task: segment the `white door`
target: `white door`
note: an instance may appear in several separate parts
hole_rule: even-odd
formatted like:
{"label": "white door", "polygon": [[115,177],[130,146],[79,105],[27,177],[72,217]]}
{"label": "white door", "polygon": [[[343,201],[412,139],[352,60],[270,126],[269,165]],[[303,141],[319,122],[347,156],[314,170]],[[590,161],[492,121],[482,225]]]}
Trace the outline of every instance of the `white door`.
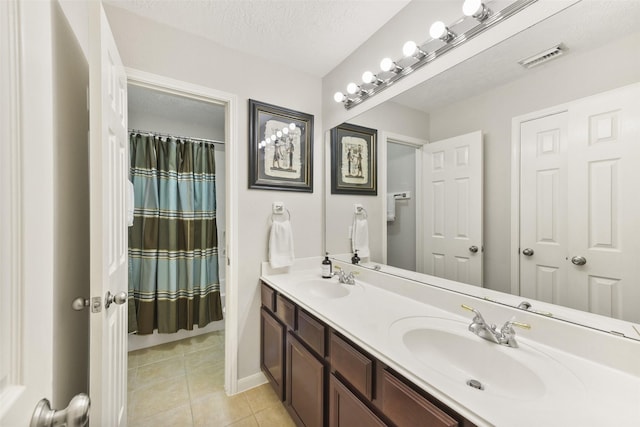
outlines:
{"label": "white door", "polygon": [[[637,186],[640,181],[640,84],[630,86],[572,102],[567,107],[567,112],[521,124],[521,199],[520,272],[521,295],[599,314],[640,323],[640,313],[633,309],[640,299],[640,221],[637,216],[640,209]],[[532,256],[523,253],[528,248],[535,250]]]}
{"label": "white door", "polygon": [[483,156],[481,131],[475,132],[425,145],[425,228],[424,261],[425,273],[474,285],[482,285],[483,257],[482,225],[483,211]]}
{"label": "white door", "polygon": [[521,165],[521,200],[520,221],[521,238],[520,253],[521,295],[525,297],[556,304],[560,304],[560,287],[566,283],[568,265],[565,260],[567,240],[567,112],[562,112],[526,122],[521,124],[521,155],[524,160]]}
{"label": "white door", "polygon": [[126,76],[103,9],[100,2],[89,2],[90,39],[90,154],[91,290],[91,298],[101,298],[101,311],[90,315],[90,383],[89,392],[92,403],[90,418],[91,425],[112,427],[126,425],[127,323],[127,310],[126,297],[106,308],[107,292],[122,298],[122,293],[127,291],[127,271],[128,259],[125,198],[128,175],[127,106]]}
{"label": "white door", "polygon": [[[631,86],[584,99],[572,104],[569,110],[569,133],[570,139],[568,163],[569,188],[568,195],[569,210],[568,275],[566,301],[571,307],[635,322],[640,322],[640,313],[637,308],[640,297],[640,209],[638,185],[640,181],[640,84]],[[577,266],[582,260],[576,257],[583,257],[586,264]]]}

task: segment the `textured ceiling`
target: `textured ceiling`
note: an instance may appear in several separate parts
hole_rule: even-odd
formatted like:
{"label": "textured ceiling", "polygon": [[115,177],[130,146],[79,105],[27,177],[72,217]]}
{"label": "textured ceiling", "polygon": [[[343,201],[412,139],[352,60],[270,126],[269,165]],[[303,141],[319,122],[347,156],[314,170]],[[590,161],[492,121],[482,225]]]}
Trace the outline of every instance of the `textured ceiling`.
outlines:
{"label": "textured ceiling", "polygon": [[319,77],[326,75],[407,4],[408,0],[168,0],[108,0],[104,2],[156,21],[210,39],[226,47],[256,56],[287,64],[291,67]]}

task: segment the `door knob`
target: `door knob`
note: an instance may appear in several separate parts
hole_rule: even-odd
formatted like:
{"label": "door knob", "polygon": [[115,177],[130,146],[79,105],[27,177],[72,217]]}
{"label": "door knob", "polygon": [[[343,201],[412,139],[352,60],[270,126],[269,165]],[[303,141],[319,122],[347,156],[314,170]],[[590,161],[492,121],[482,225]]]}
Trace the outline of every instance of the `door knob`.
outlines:
{"label": "door knob", "polygon": [[521,252],[526,256],[532,256],[534,254],[534,250],[530,248],[526,248]]}
{"label": "door knob", "polygon": [[127,293],[123,291],[114,295],[109,291],[108,290],[105,296],[105,308],[108,309],[112,303],[118,304],[119,305],[124,304],[127,300]]}
{"label": "door knob", "polygon": [[57,426],[78,427],[84,426],[87,422],[89,417],[90,399],[88,395],[81,393],[73,397],[68,406],[62,410],[52,410],[48,399],[42,399],[36,406],[30,422],[29,427],[53,427]]}
{"label": "door knob", "polygon": [[571,261],[573,264],[578,266],[585,265],[587,262],[586,258],[585,258],[581,256],[575,256],[571,258]]}
{"label": "door knob", "polygon": [[474,245],[474,246],[469,247],[469,251],[473,253],[477,253],[478,251],[478,247]]}
{"label": "door knob", "polygon": [[90,306],[90,301],[81,297],[76,297],[72,302],[72,308],[77,311],[81,311],[86,307]]}

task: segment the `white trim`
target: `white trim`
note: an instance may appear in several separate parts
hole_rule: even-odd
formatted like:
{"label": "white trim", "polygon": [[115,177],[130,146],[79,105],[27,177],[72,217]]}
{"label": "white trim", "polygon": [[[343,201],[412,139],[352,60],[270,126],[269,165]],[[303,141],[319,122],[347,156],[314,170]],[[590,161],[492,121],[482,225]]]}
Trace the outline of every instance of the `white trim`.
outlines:
{"label": "white trim", "polygon": [[[8,345],[5,349],[8,355],[7,365],[8,369],[7,385],[15,385],[24,383],[23,366],[24,353],[23,342],[23,308],[22,241],[23,237],[22,172],[21,92],[20,19],[20,9],[18,1],[8,1],[0,3],[0,15],[2,31],[1,37],[4,48],[0,50],[2,66],[0,77],[0,90],[3,115],[0,119],[0,135],[2,139],[0,151],[0,166],[4,174],[0,189],[1,212],[3,217],[2,230],[0,267],[3,281],[2,287],[4,295],[1,307],[3,311],[2,320],[8,322],[8,336],[3,336],[7,341]],[[2,393],[1,383],[0,390],[3,400],[12,396],[12,402],[24,391],[23,387],[7,387],[7,394]],[[8,410],[11,402],[7,401],[3,403],[2,412]]]}
{"label": "white trim", "polygon": [[225,144],[226,180],[226,248],[227,258],[226,295],[225,306],[226,310],[225,329],[225,390],[230,396],[239,392],[237,359],[238,349],[238,315],[239,299],[236,283],[238,275],[238,269],[237,260],[239,260],[237,245],[238,239],[237,219],[238,215],[238,157],[238,99],[236,95],[189,83],[130,68],[125,68],[129,83],[148,88],[221,105],[225,105]]}
{"label": "white trim", "polygon": [[525,122],[538,119],[563,112],[567,110],[569,103],[566,103],[522,115],[514,117],[512,121],[511,166],[511,229],[510,262],[511,278],[510,293],[513,295],[520,295],[520,258],[519,254],[520,246],[520,177],[521,155],[521,136],[520,131],[521,125]]}
{"label": "white trim", "polygon": [[261,371],[255,374],[239,379],[238,382],[238,388],[237,392],[240,393],[259,386],[267,383],[268,382],[266,377]]}
{"label": "white trim", "polygon": [[387,200],[386,196],[387,192],[387,172],[386,155],[389,142],[407,146],[416,149],[416,175],[415,180],[416,190],[414,195],[416,204],[416,272],[424,273],[424,229],[423,176],[423,158],[424,160],[423,148],[428,142],[427,140],[403,135],[391,132],[382,131],[380,140],[381,152],[385,154],[380,157],[380,168],[383,172],[384,176],[379,185],[382,193],[382,221],[383,225],[382,242],[382,252],[383,264],[387,264],[387,225],[386,218]]}

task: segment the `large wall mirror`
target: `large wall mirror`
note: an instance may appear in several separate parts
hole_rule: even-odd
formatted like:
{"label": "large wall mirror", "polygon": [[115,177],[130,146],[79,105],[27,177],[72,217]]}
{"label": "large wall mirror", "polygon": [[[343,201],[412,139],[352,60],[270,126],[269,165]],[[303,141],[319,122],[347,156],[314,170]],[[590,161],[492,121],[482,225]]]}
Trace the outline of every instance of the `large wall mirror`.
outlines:
{"label": "large wall mirror", "polygon": [[[369,223],[370,266],[382,266],[383,270],[511,305],[527,300],[534,301],[533,311],[640,339],[640,218],[640,212],[633,212],[627,196],[638,181],[628,182],[633,175],[620,175],[614,160],[640,153],[635,148],[626,154],[602,149],[598,165],[605,166],[589,175],[591,181],[580,183],[562,171],[559,178],[542,172],[556,168],[548,165],[537,168],[532,185],[521,169],[526,124],[567,110],[576,101],[617,90],[612,96],[627,105],[604,107],[606,111],[588,116],[592,132],[601,132],[603,139],[615,136],[618,129],[635,129],[634,146],[640,146],[640,98],[623,99],[626,90],[640,90],[640,1],[591,1],[583,0],[418,86],[351,119],[349,123],[378,130],[378,192],[377,196],[326,194],[326,249],[337,258],[351,257],[351,234],[355,205],[363,206]],[[587,270],[580,263],[586,254],[563,252],[564,269],[540,260],[534,269],[525,270],[525,263],[537,257],[523,254],[524,248],[542,256],[543,247],[524,241],[525,228],[531,226],[538,241],[564,236],[581,220],[588,225],[600,220],[604,221],[590,242],[597,246],[601,240],[605,252],[627,251],[615,261],[614,271],[603,274],[593,272],[578,280],[572,274],[570,268]],[[429,186],[439,160],[434,152],[452,149],[454,161],[480,164],[481,171],[472,168],[459,182],[464,184],[453,199],[478,207],[464,211],[430,210],[433,204],[451,197]],[[459,259],[473,260],[458,271],[435,262],[432,237],[441,224],[466,223],[459,240],[466,254]],[[577,220],[572,197],[574,186],[598,186],[587,197],[586,219]],[[561,52],[546,53],[546,61],[527,69],[519,61],[558,46]],[[536,145],[541,151],[564,149],[563,141],[552,136]],[[536,214],[544,203],[521,204],[532,199],[554,203],[550,219]],[[460,149],[469,139],[480,148],[478,152]],[[562,129],[553,134],[560,138],[568,125],[550,125],[549,129]],[[457,286],[439,278],[448,278],[471,286]],[[564,160],[571,162],[578,156],[564,151]],[[577,283],[585,283],[583,290],[566,290]],[[533,285],[524,283],[523,276],[534,277]],[[540,195],[539,188],[550,188],[550,194]],[[603,317],[582,316],[587,310]],[[558,304],[568,308],[550,313]],[[615,114],[622,111],[632,111],[632,116]],[[480,186],[467,184],[479,178]],[[331,165],[327,157],[327,174]]]}

